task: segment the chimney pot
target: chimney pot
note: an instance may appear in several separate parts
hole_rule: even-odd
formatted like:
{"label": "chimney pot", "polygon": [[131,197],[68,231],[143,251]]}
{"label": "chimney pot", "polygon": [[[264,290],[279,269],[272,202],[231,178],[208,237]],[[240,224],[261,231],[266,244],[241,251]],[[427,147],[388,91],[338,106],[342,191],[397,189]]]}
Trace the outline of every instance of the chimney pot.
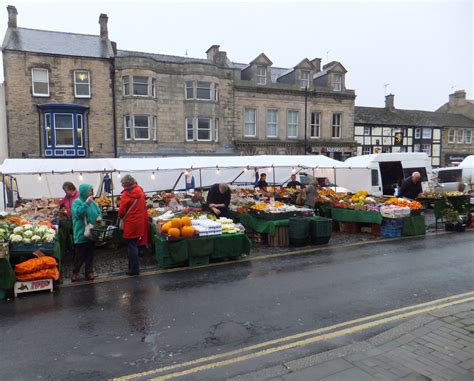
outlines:
{"label": "chimney pot", "polygon": [[99,20],[100,28],[100,35],[101,39],[103,39],[107,40],[108,38],[108,25],[107,27],[108,22],[108,18],[107,14],[100,14]]}
{"label": "chimney pot", "polygon": [[215,61],[215,58],[219,52],[219,45],[213,45],[206,51],[207,57],[207,59],[211,61]]}
{"label": "chimney pot", "polygon": [[394,94],[390,94],[385,96],[385,108],[391,110],[393,110],[395,108],[394,105]]}
{"label": "chimney pot", "polygon": [[17,15],[18,13],[16,7],[11,5],[9,5],[7,6],[8,18],[8,27],[14,29],[18,28],[17,27]]}

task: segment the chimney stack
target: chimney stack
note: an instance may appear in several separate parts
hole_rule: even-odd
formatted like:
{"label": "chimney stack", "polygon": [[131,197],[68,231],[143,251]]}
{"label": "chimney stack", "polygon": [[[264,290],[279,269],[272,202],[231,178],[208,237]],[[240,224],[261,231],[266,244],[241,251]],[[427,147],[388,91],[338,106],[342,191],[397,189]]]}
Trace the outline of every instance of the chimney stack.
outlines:
{"label": "chimney stack", "polygon": [[215,60],[216,55],[219,53],[219,45],[212,45],[206,52],[207,56],[207,59],[214,62]]}
{"label": "chimney stack", "polygon": [[385,96],[385,108],[391,110],[393,110],[395,108],[394,105],[394,94],[390,94]]}
{"label": "chimney stack", "polygon": [[7,6],[8,18],[8,28],[15,29],[17,29],[17,15],[18,13],[16,7],[11,5],[9,5]]}
{"label": "chimney stack", "polygon": [[449,103],[454,104],[462,104],[466,99],[466,91],[464,90],[460,90],[456,91],[452,94],[449,95]]}
{"label": "chimney stack", "polygon": [[99,20],[100,28],[100,35],[101,39],[108,40],[108,28],[107,24],[108,22],[108,18],[107,14],[100,14]]}
{"label": "chimney stack", "polygon": [[316,73],[321,71],[321,58],[316,58],[311,61],[311,62],[313,65],[315,69],[315,71]]}

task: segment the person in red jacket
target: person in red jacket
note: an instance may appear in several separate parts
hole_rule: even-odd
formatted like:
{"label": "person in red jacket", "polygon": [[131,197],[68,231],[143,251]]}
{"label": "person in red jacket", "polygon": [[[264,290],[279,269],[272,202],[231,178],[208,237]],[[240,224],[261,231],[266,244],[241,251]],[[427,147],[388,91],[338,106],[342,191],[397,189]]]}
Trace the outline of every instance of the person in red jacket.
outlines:
{"label": "person in red jacket", "polygon": [[138,185],[133,177],[129,175],[124,175],[121,180],[122,187],[124,188],[121,194],[121,200],[118,214],[119,218],[123,219],[124,223],[123,237],[127,241],[129,262],[127,276],[139,275],[139,246],[144,247],[148,245],[148,217],[145,196],[143,189]]}
{"label": "person in red jacket", "polygon": [[78,198],[79,194],[74,184],[70,182],[64,182],[62,187],[65,193],[65,197],[60,201],[59,208],[66,211],[66,215],[59,219],[59,224],[60,228],[58,234],[60,243],[62,247],[65,251],[74,255],[74,250],[75,252],[72,236],[72,214],[71,210],[74,200]]}

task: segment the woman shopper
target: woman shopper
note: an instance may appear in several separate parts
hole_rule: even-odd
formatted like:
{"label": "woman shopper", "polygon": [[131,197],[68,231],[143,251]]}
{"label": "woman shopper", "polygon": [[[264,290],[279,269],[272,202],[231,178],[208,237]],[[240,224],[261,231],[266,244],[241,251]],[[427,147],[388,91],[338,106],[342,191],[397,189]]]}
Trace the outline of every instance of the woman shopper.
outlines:
{"label": "woman shopper", "polygon": [[87,239],[84,235],[85,229],[87,224],[95,224],[103,219],[100,208],[97,203],[93,200],[93,189],[90,184],[84,183],[79,186],[79,197],[72,203],[72,211],[73,235],[75,247],[75,251],[73,269],[71,277],[71,282],[76,282],[82,265],[85,261],[85,274],[87,280],[94,280],[93,264],[94,248],[94,242]]}
{"label": "woman shopper", "polygon": [[143,189],[138,185],[133,177],[129,175],[125,175],[121,180],[123,190],[121,194],[121,200],[118,213],[119,218],[123,220],[123,237],[127,242],[129,263],[128,270],[126,274],[130,276],[139,275],[139,247],[145,247],[148,243],[148,218],[145,195]]}
{"label": "woman shopper", "polygon": [[61,217],[59,221],[59,238],[61,246],[66,251],[70,253],[74,253],[74,249],[72,235],[72,205],[75,199],[77,199],[79,195],[73,183],[69,182],[65,182],[62,187],[65,193],[65,197],[61,201],[59,205],[60,210],[64,210],[66,214],[61,214]]}

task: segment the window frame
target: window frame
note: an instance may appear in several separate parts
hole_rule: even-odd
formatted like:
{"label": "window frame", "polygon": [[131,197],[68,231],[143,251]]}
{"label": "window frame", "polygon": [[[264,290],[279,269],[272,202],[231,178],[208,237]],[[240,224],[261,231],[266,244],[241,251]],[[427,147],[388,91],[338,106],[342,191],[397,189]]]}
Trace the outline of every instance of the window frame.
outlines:
{"label": "window frame", "polygon": [[[267,78],[267,70],[266,66],[261,65],[257,65],[256,72],[256,84],[259,85],[266,85]],[[259,73],[259,69],[260,70],[263,69],[263,74]],[[260,82],[259,79],[262,79],[263,77],[263,82]]]}
{"label": "window frame", "polygon": [[456,142],[456,129],[454,128],[450,128],[448,131],[448,144],[455,144]]}
{"label": "window frame", "polygon": [[[257,135],[257,110],[258,109],[249,107],[250,108],[244,108],[244,128],[243,133],[244,137],[256,137]],[[247,111],[251,111],[249,110],[253,110],[254,120],[252,121],[247,121]],[[253,134],[247,134],[246,131],[247,124],[253,124]]]}
{"label": "window frame", "polygon": [[[195,140],[199,142],[212,142],[212,130],[213,128],[212,123],[212,119],[211,117],[207,117],[199,116],[195,118],[196,122],[195,124],[196,130],[196,138]],[[208,129],[205,130],[209,132],[209,138],[207,139],[200,139],[199,137],[199,133],[200,129],[199,126],[199,121],[202,120],[206,120],[209,122],[209,126]]]}
{"label": "window frame", "polygon": [[[196,86],[195,99],[197,100],[212,101],[213,91],[213,83],[209,81],[194,81],[196,82]],[[209,90],[209,98],[199,98],[199,89],[206,89],[206,91]],[[209,83],[209,88],[200,86],[198,84],[201,83]]]}
{"label": "window frame", "polygon": [[457,135],[456,143],[459,144],[463,144],[464,142],[464,129],[459,129],[458,128],[456,136]]}
{"label": "window frame", "polygon": [[[297,110],[288,110],[287,113],[287,138],[293,139],[297,139],[298,138],[299,130],[299,111]],[[294,135],[290,135],[290,120],[289,116],[291,112],[291,115],[293,112],[296,116],[296,121],[295,123],[291,123],[292,127],[294,124],[296,128],[296,134]]]}
{"label": "window frame", "polygon": [[157,83],[156,78],[152,78],[151,83],[151,96],[154,98],[158,97],[157,96],[157,90],[156,92],[157,88],[156,87]]}
{"label": "window frame", "polygon": [[[421,138],[424,139],[428,140],[429,138],[431,141],[432,137],[432,129],[430,128],[424,128],[423,127],[422,132]],[[430,132],[427,134],[425,134],[425,131]]]}
{"label": "window frame", "polygon": [[[371,148],[373,147],[369,146],[362,146],[362,155],[366,155],[371,154],[372,150]],[[365,152],[365,150],[368,150],[368,152]]]}
{"label": "window frame", "polygon": [[[336,73],[334,73],[333,76],[333,91],[342,91],[342,74]],[[339,80],[336,80],[337,79]]]}
{"label": "window frame", "polygon": [[[84,121],[83,114],[76,114],[76,137],[78,140],[76,145],[78,146],[76,147],[83,148],[84,146],[84,124],[83,126]],[[80,141],[79,138],[79,134],[80,136]],[[80,134],[79,132],[80,130]]]}
{"label": "window frame", "polygon": [[[279,123],[278,109],[271,108],[266,110],[266,137],[269,138],[277,138],[278,136],[278,121]],[[275,134],[273,135],[269,134],[269,127],[270,125],[275,128]],[[275,114],[275,121],[271,123],[269,116],[273,111]]]}
{"label": "window frame", "polygon": [[[145,114],[134,114],[133,117],[133,140],[138,141],[149,141],[150,139],[150,116]],[[136,117],[146,117],[147,122],[147,126],[146,128],[148,137],[146,138],[137,138],[136,135],[137,126],[136,125]],[[141,126],[137,128],[140,129],[145,129],[145,127]]]}
{"label": "window frame", "polygon": [[[342,112],[333,112],[332,117],[331,131],[331,135],[332,139],[341,139],[342,135]],[[338,116],[339,116],[339,124],[335,124],[335,117]],[[338,131],[338,136],[335,136],[335,131]]]}
{"label": "window frame", "polygon": [[[464,132],[464,144],[472,144],[472,130],[470,129],[465,129]],[[469,141],[467,138],[469,135]],[[470,132],[469,133],[469,134],[466,133]]]}
{"label": "window frame", "polygon": [[[310,80],[311,74],[310,70],[300,70],[300,88],[304,89],[310,87]],[[303,78],[303,72],[306,76],[307,73],[307,78]]]}
{"label": "window frame", "polygon": [[219,118],[215,118],[213,129],[213,140],[214,142],[218,142],[219,136]]}
{"label": "window frame", "polygon": [[[44,114],[44,122],[46,137],[46,147],[52,147],[52,130],[51,117],[51,113],[48,112]],[[49,135],[48,132],[48,126],[49,128]]]}
{"label": "window frame", "polygon": [[[133,94],[131,94],[135,97],[150,97],[150,88],[149,77],[147,76],[132,76],[132,86]],[[138,78],[146,78],[146,89],[146,94],[136,94],[135,91],[135,83],[136,85],[135,79]],[[144,86],[145,84],[145,83],[141,83],[137,82],[140,86]]]}
{"label": "window frame", "polygon": [[157,117],[158,116],[154,115],[152,117],[152,138],[154,142],[157,142]]}
{"label": "window frame", "polygon": [[414,139],[421,139],[422,133],[421,128],[415,128],[414,131]]}
{"label": "window frame", "polygon": [[[323,114],[319,111],[315,111],[310,113],[310,138],[313,139],[319,139],[321,136],[321,114]],[[318,121],[317,123],[313,123],[313,114],[318,116]],[[317,131],[317,134],[314,135],[313,132],[313,127],[316,127]]]}
{"label": "window frame", "polygon": [[[195,138],[194,127],[194,118],[190,117],[186,117],[188,118],[185,118],[185,139],[187,142],[191,142],[195,141],[194,136]],[[192,133],[192,137],[190,140],[188,133],[190,130]],[[191,129],[189,129],[189,121],[191,121]]]}
{"label": "window frame", "polygon": [[431,156],[432,150],[432,144],[422,143],[420,146],[420,152],[425,153],[427,153],[428,156]]}
{"label": "window frame", "polygon": [[[91,83],[90,72],[86,70],[74,70],[73,78],[74,80],[74,94],[75,98],[91,98]],[[77,73],[87,73],[87,82],[88,94],[86,95],[81,95],[77,94],[77,85],[86,85],[86,83],[78,83],[77,80]]]}
{"label": "window frame", "polygon": [[220,101],[219,100],[219,85],[217,83],[213,83],[213,100],[216,102]]}
{"label": "window frame", "polygon": [[363,129],[364,127],[364,131],[363,135],[366,136],[370,136],[371,131],[371,127],[368,127],[364,126]]}
{"label": "window frame", "polygon": [[[35,97],[49,97],[50,95],[49,73],[49,70],[44,68],[33,68],[31,69],[32,81],[32,95]],[[47,85],[47,93],[36,93],[35,90],[35,83],[46,83]],[[42,81],[35,81],[34,71],[41,71],[46,72],[46,82]]]}
{"label": "window frame", "polygon": [[130,96],[130,76],[128,75],[124,75],[126,76],[122,76],[122,82],[123,92],[123,96]]}
{"label": "window frame", "polygon": [[[195,93],[194,88],[195,88],[194,83],[196,81],[185,81],[184,85],[185,96],[185,100],[193,100],[194,98]],[[188,92],[189,88],[191,91],[191,97],[188,97]],[[188,86],[189,82],[191,85],[191,87]]]}
{"label": "window frame", "polygon": [[[76,146],[75,138],[74,117],[74,113],[53,113],[54,131],[54,137],[55,147],[58,148],[75,148]],[[70,130],[72,134],[72,144],[70,145],[64,145],[58,144],[57,140],[56,131],[59,130]],[[71,118],[71,128],[58,128],[56,124],[56,116],[59,115],[69,115]]]}
{"label": "window frame", "polygon": [[[123,116],[124,120],[124,140],[127,141],[131,141],[133,140],[132,129],[133,131],[132,124],[132,116],[127,114]],[[129,136],[127,139],[127,128],[129,131]]]}

